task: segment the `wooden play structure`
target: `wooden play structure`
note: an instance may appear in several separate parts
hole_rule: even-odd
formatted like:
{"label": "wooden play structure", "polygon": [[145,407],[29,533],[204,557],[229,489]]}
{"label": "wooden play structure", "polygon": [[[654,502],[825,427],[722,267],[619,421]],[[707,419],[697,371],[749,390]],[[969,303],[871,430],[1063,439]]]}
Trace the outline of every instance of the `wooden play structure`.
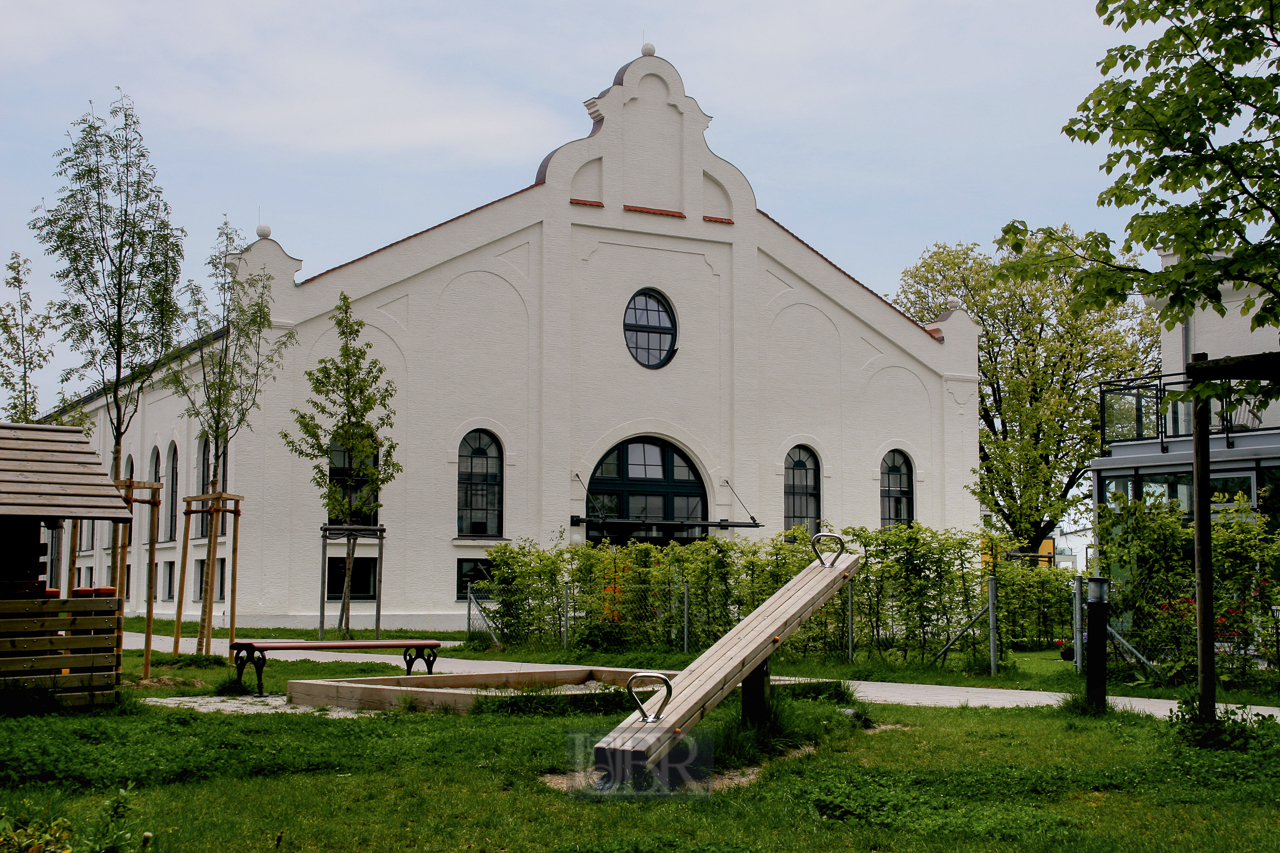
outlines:
{"label": "wooden play structure", "polygon": [[[652,771],[683,737],[740,683],[743,689],[743,711],[746,722],[758,722],[767,712],[770,655],[805,621],[844,586],[859,563],[859,557],[844,554],[844,541],[832,534],[820,534],[813,539],[817,559],[735,626],[682,672],[670,679],[659,673],[637,673],[631,682],[649,675],[666,683],[668,690],[655,694],[594,747],[595,768],[602,773],[605,787],[625,783],[644,770]],[[838,551],[824,556],[819,550],[822,542],[838,542]]]}
{"label": "wooden play structure", "polygon": [[96,519],[125,524],[131,520],[131,511],[83,431],[79,428],[0,423],[0,542],[6,557],[0,565],[0,687],[50,689],[66,705],[106,704],[115,701],[120,669],[122,601],[113,587],[70,590],[70,598],[63,598],[55,576],[61,568],[44,562],[46,546],[41,540],[41,526],[59,530],[64,520]]}
{"label": "wooden play structure", "polygon": [[213,602],[217,573],[217,546],[221,534],[221,515],[232,515],[232,544],[229,588],[226,593],[229,603],[229,630],[230,642],[235,642],[237,577],[238,571],[238,541],[242,496],[216,490],[216,482],[215,489],[208,494],[184,498],[184,528],[178,576],[174,633],[173,654],[179,654],[182,631],[182,617],[185,594],[192,516],[209,515],[208,549],[201,593],[201,616],[196,653],[212,654]]}

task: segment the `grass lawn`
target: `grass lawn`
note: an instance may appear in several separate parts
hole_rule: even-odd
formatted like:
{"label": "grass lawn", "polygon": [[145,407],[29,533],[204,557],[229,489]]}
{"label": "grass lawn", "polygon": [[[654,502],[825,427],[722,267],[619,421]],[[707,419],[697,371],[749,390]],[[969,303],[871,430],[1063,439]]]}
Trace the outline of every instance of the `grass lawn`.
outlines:
{"label": "grass lawn", "polygon": [[[321,714],[236,716],[154,708],[128,713],[0,719],[0,808],[11,814],[66,816],[74,828],[91,827],[118,786],[132,783],[132,851],[141,830],[155,833],[154,851],[493,851],[616,853],[767,851],[1102,851],[1280,851],[1280,737],[1273,731],[1250,753],[1199,751],[1174,742],[1164,721],[1123,713],[1099,720],[1076,718],[1060,710],[872,706],[879,731],[862,731],[830,701],[792,699],[782,703],[789,730],[818,743],[811,754],[771,757],[754,783],[703,797],[604,802],[571,798],[544,785],[539,775],[566,770],[566,740],[572,731],[609,728],[621,718],[386,713],[355,719],[330,719]],[[717,732],[717,755],[732,764],[759,757],[742,737],[732,697],[700,726]]]}

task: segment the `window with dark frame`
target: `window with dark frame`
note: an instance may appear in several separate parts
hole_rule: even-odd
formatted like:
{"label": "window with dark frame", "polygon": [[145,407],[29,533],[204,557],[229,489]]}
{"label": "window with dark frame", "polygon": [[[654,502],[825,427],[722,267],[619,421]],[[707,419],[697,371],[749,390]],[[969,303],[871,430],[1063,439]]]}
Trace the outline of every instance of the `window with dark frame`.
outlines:
{"label": "window with dark frame", "polygon": [[[151,482],[156,483],[161,483],[162,468],[159,448],[153,447],[150,470]],[[150,536],[152,531],[150,529],[152,516],[150,510],[152,509],[148,506],[145,513],[148,523],[148,536]],[[163,498],[163,489],[159,489],[159,494],[153,494],[148,491],[149,496]],[[157,524],[159,524],[160,514],[158,507],[155,517]],[[157,541],[161,541],[160,535],[160,531],[155,531]]]}
{"label": "window with dark frame", "polygon": [[[213,491],[211,456],[211,443],[207,440],[202,440],[200,448],[201,460],[201,472],[200,485],[201,493],[207,494]],[[223,446],[222,451],[222,457],[219,469],[219,478],[218,491],[227,492],[227,447]],[[210,514],[199,514],[196,538],[207,538],[209,534]],[[227,530],[227,514],[220,514],[219,535],[225,535]],[[205,508],[209,506],[209,502],[202,502],[201,506]]]}
{"label": "window with dark frame", "polygon": [[[225,558],[219,557],[217,561],[217,575],[214,581],[215,588],[214,593],[214,602],[225,602],[226,583]],[[194,586],[192,593],[192,601],[198,602],[202,600],[204,585],[204,575],[206,563],[206,559],[197,559],[195,563]]]}
{"label": "window with dark frame", "polygon": [[[350,501],[369,487],[369,478],[354,475],[351,454],[344,448],[335,443],[331,447],[329,474],[330,482],[341,482],[344,498]],[[330,515],[328,524],[333,525],[348,524],[354,526],[376,527],[378,523],[378,511],[368,513],[355,513],[348,522]],[[376,455],[372,461],[372,467],[377,467],[378,461]],[[371,496],[376,503],[379,495],[375,492]]]}
{"label": "window with dark frame", "polygon": [[909,524],[914,518],[913,469],[910,461],[906,454],[899,450],[892,450],[883,457],[881,465],[881,527],[889,527],[901,524]]}
{"label": "window with dark frame", "polygon": [[503,528],[503,455],[501,445],[497,438],[486,430],[475,430],[465,435],[458,449],[458,498],[457,505],[458,519],[457,532],[459,537],[501,537]]}
{"label": "window with dark frame", "polygon": [[[356,601],[376,601],[376,557],[354,557],[352,566],[351,587],[351,600]],[[341,601],[345,575],[346,560],[345,556],[328,556],[326,584],[326,598],[330,601]]]}
{"label": "window with dark frame", "polygon": [[639,291],[630,299],[624,313],[624,339],[631,354],[639,364],[650,369],[658,369],[670,362],[676,351],[676,324],[674,312],[665,297],[657,291],[647,288]]}
{"label": "window with dark frame", "polygon": [[164,561],[163,566],[163,581],[164,593],[163,600],[168,601],[173,601],[176,593],[175,571],[176,561]]}
{"label": "window with dark frame", "polygon": [[602,456],[588,484],[587,517],[596,521],[588,526],[588,537],[597,542],[607,537],[620,542],[629,539],[664,544],[671,541],[690,541],[699,537],[705,528],[683,528],[668,524],[662,526],[646,525],[646,522],[705,522],[707,518],[706,492],[697,470],[682,451],[669,442],[653,436],[641,436],[622,442]]}
{"label": "window with dark frame", "polygon": [[[126,457],[126,461],[124,467],[124,479],[129,480],[134,479],[134,461],[131,453]],[[134,523],[126,524],[127,534],[127,540],[126,545],[130,547],[133,543],[133,531]]]}
{"label": "window with dark frame", "polygon": [[[456,600],[460,602],[466,601],[469,586],[475,583],[492,580],[491,575],[492,562],[488,559],[478,558],[463,558],[457,560],[457,575]],[[490,596],[488,591],[472,590],[473,597],[477,600],[489,600]]]}
{"label": "window with dark frame", "polygon": [[175,444],[170,450],[168,468],[167,494],[168,502],[168,533],[166,541],[176,541],[177,535],[179,497],[178,492],[178,452]]}
{"label": "window with dark frame", "polygon": [[799,445],[792,448],[787,454],[785,466],[784,501],[784,529],[789,530],[797,526],[804,526],[812,536],[817,533],[820,516],[820,493],[819,464],[816,454],[806,446]]}

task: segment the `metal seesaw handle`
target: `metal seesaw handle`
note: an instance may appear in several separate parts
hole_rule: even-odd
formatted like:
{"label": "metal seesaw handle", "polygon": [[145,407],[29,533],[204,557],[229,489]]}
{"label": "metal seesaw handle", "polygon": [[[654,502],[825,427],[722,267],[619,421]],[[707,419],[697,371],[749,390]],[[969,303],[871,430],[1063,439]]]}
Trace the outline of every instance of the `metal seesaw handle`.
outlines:
{"label": "metal seesaw handle", "polygon": [[[846,544],[842,537],[835,534],[827,533],[821,533],[814,536],[811,541],[812,548],[819,562],[825,567],[829,568],[834,567],[836,562],[846,551]],[[832,540],[838,544],[838,549],[831,558],[829,563],[820,549],[820,543],[827,540]]]}
{"label": "metal seesaw handle", "polygon": [[[655,672],[636,672],[630,676],[627,682],[626,689],[639,710],[640,722],[645,723],[657,722],[661,720],[663,712],[670,701],[672,696],[672,686],[669,678],[665,675]],[[640,699],[635,693],[634,684],[638,679],[659,679],[665,687],[666,694],[656,714],[652,715],[647,714]]]}

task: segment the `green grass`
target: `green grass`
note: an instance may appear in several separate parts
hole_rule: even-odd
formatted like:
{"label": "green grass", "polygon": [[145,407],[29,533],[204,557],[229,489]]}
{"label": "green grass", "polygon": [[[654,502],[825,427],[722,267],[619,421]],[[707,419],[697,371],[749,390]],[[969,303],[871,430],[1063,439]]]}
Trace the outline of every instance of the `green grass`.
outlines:
{"label": "green grass", "polygon": [[[317,628],[266,628],[241,626],[237,628],[237,638],[252,639],[280,639],[317,640]],[[382,629],[381,634],[382,639],[432,639],[458,641],[466,639],[466,631],[429,631],[405,629]],[[174,631],[174,620],[154,619],[153,624],[153,635],[172,638]],[[145,632],[146,620],[142,616],[124,617],[124,631],[140,633]],[[196,637],[198,630],[198,623],[184,619],[182,637]],[[374,629],[353,629],[352,638],[358,640],[374,640]],[[227,628],[214,628],[214,637],[224,639],[230,636]],[[335,628],[326,629],[326,640],[341,639]]]}
{"label": "green grass", "polygon": [[[805,736],[819,743],[812,754],[770,758],[755,783],[702,798],[636,801],[576,800],[543,785],[538,776],[566,769],[566,737],[574,731],[609,728],[621,715],[568,717],[386,713],[347,721],[315,715],[237,716],[154,709],[130,715],[101,714],[0,720],[0,810],[66,816],[76,828],[92,822],[115,787],[133,781],[133,829],[155,832],[153,851],[269,851],[281,837],[280,851],[448,850],[613,853],[881,850],[896,853],[994,851],[1280,851],[1275,804],[1280,798],[1280,738],[1273,731],[1253,753],[1201,752],[1177,743],[1163,721],[1129,714],[1082,720],[1055,709],[873,707],[877,722],[894,726],[871,734],[856,728],[832,703],[795,699],[791,705]],[[722,732],[737,728],[736,709],[729,700],[702,724]]]}

